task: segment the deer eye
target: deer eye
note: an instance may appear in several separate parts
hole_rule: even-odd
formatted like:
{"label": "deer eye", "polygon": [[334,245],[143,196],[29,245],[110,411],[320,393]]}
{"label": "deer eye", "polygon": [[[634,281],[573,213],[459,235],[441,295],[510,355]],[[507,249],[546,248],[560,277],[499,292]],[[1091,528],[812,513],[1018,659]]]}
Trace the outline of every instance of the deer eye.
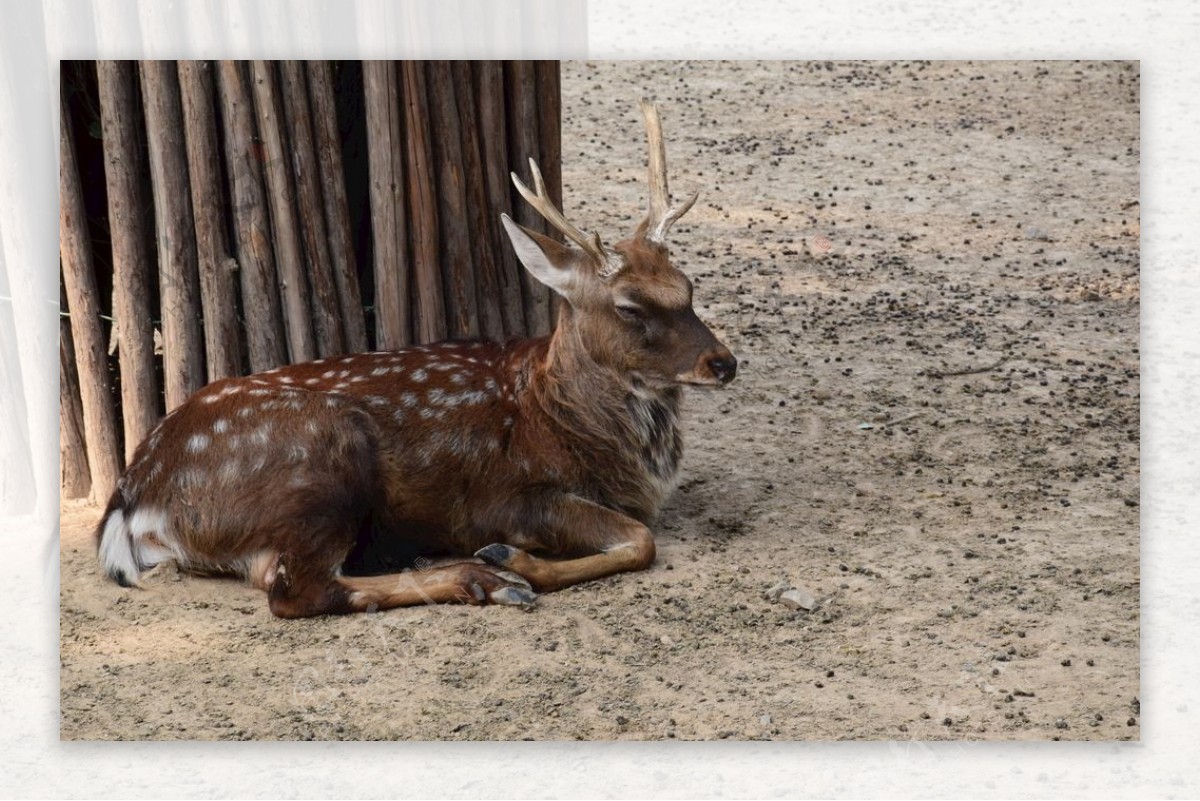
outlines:
{"label": "deer eye", "polygon": [[645,318],[645,312],[641,307],[630,304],[617,304],[615,307],[617,314],[624,320],[631,322],[642,322]]}

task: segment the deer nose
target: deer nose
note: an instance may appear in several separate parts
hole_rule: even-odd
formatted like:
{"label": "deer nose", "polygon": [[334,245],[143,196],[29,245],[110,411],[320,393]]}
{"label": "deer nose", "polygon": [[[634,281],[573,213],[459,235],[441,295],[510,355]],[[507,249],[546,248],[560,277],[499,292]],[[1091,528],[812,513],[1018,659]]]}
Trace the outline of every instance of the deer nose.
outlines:
{"label": "deer nose", "polygon": [[708,362],[708,367],[713,376],[722,384],[726,384],[733,380],[736,374],[737,368],[737,359],[731,354],[723,354],[711,358]]}

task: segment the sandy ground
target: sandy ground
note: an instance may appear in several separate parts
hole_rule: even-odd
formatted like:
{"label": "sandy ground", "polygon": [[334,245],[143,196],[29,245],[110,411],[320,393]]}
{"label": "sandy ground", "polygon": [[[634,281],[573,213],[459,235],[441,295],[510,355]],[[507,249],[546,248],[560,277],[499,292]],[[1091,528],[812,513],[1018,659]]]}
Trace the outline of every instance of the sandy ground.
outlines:
{"label": "sandy ground", "polygon": [[[701,200],[674,232],[676,261],[696,280],[698,310],[742,359],[739,380],[726,391],[687,394],[685,477],[658,525],[659,559],[651,571],[604,579],[540,598],[536,609],[429,607],[347,618],[283,621],[270,617],[261,594],[237,583],[158,572],[149,591],[127,591],[100,579],[89,538],[98,510],[69,504],[62,515],[61,732],[64,739],[1137,739],[1139,637],[1138,70],[1134,63],[643,63],[565,64],[563,149],[568,216],[615,239],[643,209],[643,139],[634,100],[644,93],[661,101],[675,192],[703,189]],[[813,594],[817,608],[792,610],[763,594],[780,581]]]}

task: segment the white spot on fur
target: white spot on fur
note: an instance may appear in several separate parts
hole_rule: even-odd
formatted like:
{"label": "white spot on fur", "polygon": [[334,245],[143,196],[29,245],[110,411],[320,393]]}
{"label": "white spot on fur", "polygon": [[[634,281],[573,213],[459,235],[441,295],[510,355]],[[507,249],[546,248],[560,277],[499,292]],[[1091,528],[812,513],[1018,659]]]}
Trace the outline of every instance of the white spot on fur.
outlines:
{"label": "white spot on fur", "polygon": [[293,383],[294,379],[290,376],[281,376],[279,380],[285,384],[289,384]]}
{"label": "white spot on fur", "polygon": [[424,382],[428,377],[428,373],[423,369],[418,369],[413,371],[411,375],[412,380],[419,382]]}
{"label": "white spot on fur", "polygon": [[355,358],[351,357],[347,357],[340,360],[341,364],[349,364],[353,362]]}
{"label": "white spot on fur", "polygon": [[321,379],[329,379],[333,378],[337,371],[330,370],[325,372],[321,375]]}
{"label": "white spot on fur", "polygon": [[250,438],[251,442],[256,445],[265,445],[270,441],[270,437],[273,426],[271,422],[267,422],[251,433]]}
{"label": "white spot on fur", "polygon": [[415,408],[418,404],[418,399],[416,394],[412,392],[406,392],[401,395],[400,401],[406,408]]}
{"label": "white spot on fur", "polygon": [[372,370],[370,374],[373,376],[380,376],[385,375],[390,372],[389,368],[385,367],[377,367]]}
{"label": "white spot on fur", "polygon": [[100,539],[99,552],[99,560],[106,574],[114,580],[129,584],[135,583],[140,575],[140,570],[133,552],[132,539],[127,526],[123,510],[115,509],[107,519]]}
{"label": "white spot on fur", "polygon": [[249,406],[245,406],[237,411],[237,416],[244,418],[251,416],[255,410]]}
{"label": "white spot on fur", "polygon": [[222,418],[215,421],[213,425],[213,430],[215,434],[221,434],[227,432],[230,426],[229,421],[223,418]]}
{"label": "white spot on fur", "polygon": [[305,380],[305,385],[314,385],[318,383],[320,379],[313,377],[315,378],[309,378]]}
{"label": "white spot on fur", "polygon": [[269,395],[271,393],[267,390],[263,389],[254,389],[249,391],[249,394],[258,397]]}
{"label": "white spot on fur", "polygon": [[316,421],[310,420],[306,424],[306,429],[309,434],[316,435],[319,433],[320,428]]}
{"label": "white spot on fur", "polygon": [[205,450],[209,445],[211,440],[209,436],[204,434],[195,434],[189,438],[185,446],[186,450],[190,453],[199,453]]}
{"label": "white spot on fur", "polygon": [[462,393],[461,398],[463,403],[470,405],[475,405],[484,403],[489,397],[487,393],[481,390],[473,390]]}
{"label": "white spot on fur", "polygon": [[342,390],[348,388],[349,384],[346,382],[340,382],[336,384],[332,387],[336,390]]}

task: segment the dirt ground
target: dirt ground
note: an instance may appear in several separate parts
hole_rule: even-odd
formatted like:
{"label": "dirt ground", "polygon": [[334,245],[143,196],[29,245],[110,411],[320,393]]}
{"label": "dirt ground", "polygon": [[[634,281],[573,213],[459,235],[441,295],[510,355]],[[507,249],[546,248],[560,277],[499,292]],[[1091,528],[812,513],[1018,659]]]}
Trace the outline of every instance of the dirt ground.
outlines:
{"label": "dirt ground", "polygon": [[[1139,735],[1139,184],[1139,77],[1136,63],[732,63],[624,62],[564,64],[564,178],[568,218],[616,239],[644,209],[643,132],[634,101],[645,94],[661,101],[674,191],[702,190],[701,201],[673,232],[675,259],[695,279],[697,309],[742,360],[738,380],[724,392],[687,392],[685,476],[658,524],[659,557],[653,568],[543,595],[532,613],[506,607],[423,607],[355,617],[286,621],[270,617],[262,594],[233,582],[157,573],[149,591],[127,591],[100,579],[90,539],[98,509],[67,504],[62,519],[61,734],[64,739],[1137,739]],[[763,595],[780,581],[813,594],[817,608],[794,610]]]}

